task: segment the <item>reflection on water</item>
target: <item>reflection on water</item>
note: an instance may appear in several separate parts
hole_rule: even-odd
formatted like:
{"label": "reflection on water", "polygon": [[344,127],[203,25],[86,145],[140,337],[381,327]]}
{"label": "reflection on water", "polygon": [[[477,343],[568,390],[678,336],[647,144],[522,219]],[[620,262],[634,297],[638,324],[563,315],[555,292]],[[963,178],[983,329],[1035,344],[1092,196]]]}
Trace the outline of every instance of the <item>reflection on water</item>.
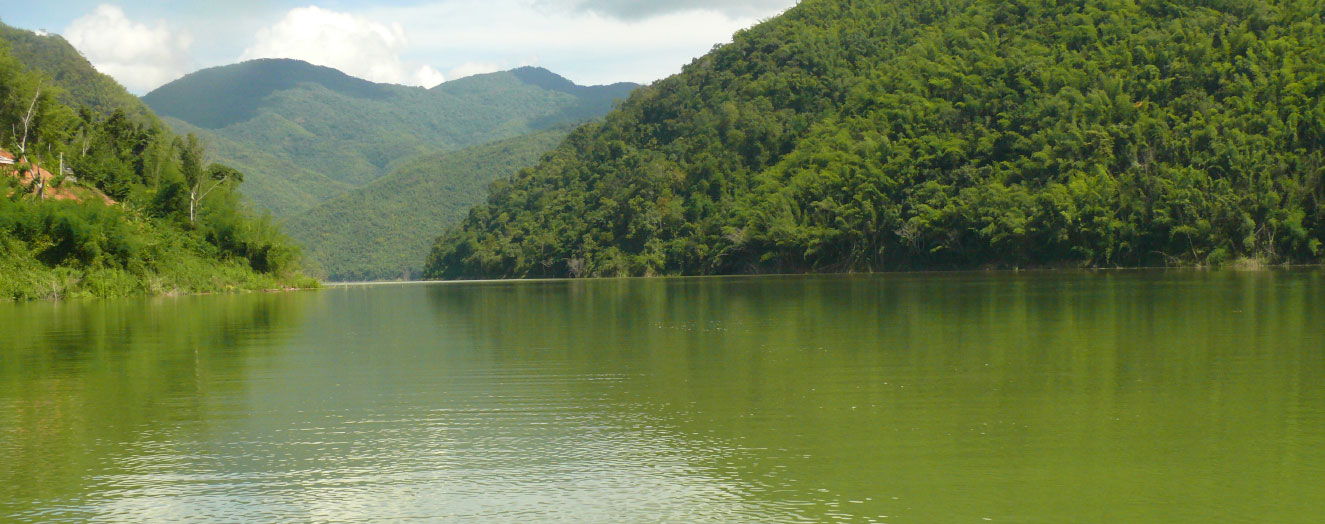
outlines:
{"label": "reflection on water", "polygon": [[757,522],[1316,522],[1325,492],[1325,323],[1325,274],[1304,271],[1248,274],[1181,272],[918,275],[500,283],[339,288],[316,293],[0,306],[0,514],[0,521],[160,521]]}
{"label": "reflection on water", "polygon": [[121,489],[108,479],[151,473],[142,461],[143,453],[181,439],[195,438],[214,418],[219,406],[229,403],[234,411],[243,388],[247,360],[280,343],[299,314],[308,295],[254,295],[60,303],[0,304],[0,465],[0,521],[22,516],[23,520],[48,521],[75,515],[66,513],[92,496],[105,497]]}

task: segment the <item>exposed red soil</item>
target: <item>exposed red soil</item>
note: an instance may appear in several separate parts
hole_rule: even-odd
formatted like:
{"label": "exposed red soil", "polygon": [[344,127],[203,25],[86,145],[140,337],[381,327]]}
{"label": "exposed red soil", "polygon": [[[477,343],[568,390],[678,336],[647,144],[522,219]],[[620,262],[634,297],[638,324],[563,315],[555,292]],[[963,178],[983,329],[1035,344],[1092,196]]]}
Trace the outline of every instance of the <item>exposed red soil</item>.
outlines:
{"label": "exposed red soil", "polygon": [[107,205],[114,205],[115,201],[97,189],[79,186],[75,184],[66,182],[59,187],[54,187],[53,183],[55,176],[47,170],[39,166],[35,169],[20,175],[16,166],[21,160],[6,150],[0,149],[0,174],[18,178],[21,184],[31,187],[36,177],[40,177],[45,185],[44,198],[55,200],[68,200],[76,202],[81,202],[91,199],[99,199]]}

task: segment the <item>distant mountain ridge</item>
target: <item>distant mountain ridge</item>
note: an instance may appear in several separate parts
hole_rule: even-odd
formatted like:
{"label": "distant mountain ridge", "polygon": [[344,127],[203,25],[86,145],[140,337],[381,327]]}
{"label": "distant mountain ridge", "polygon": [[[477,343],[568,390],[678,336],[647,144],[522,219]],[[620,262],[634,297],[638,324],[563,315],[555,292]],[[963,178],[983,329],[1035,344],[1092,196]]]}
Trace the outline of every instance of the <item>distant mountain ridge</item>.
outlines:
{"label": "distant mountain ridge", "polygon": [[[390,87],[353,77],[332,68],[314,65],[303,61],[286,59],[262,59],[197,71],[158,88],[143,97],[143,101],[163,116],[173,117],[206,129],[219,129],[254,118],[263,100],[273,93],[294,88],[301,84],[310,83],[320,85],[334,92],[357,98],[382,99],[392,94]],[[211,103],[199,104],[200,98]]]}
{"label": "distant mountain ridge", "polygon": [[[276,92],[294,88],[301,84],[317,84],[337,93],[357,98],[382,100],[402,90],[416,90],[421,88],[377,83],[354,77],[332,68],[292,59],[259,59],[236,64],[206,69],[192,73],[148,93],[142,99],[160,115],[172,117],[206,129],[220,129],[252,118],[261,105],[262,100]],[[529,85],[609,104],[615,99],[624,97],[639,85],[626,82],[600,86],[582,86],[546,69],[526,66],[509,71],[510,75]],[[199,104],[194,96],[204,95],[214,104]],[[443,83],[428,90],[448,90],[447,84]],[[451,82],[465,83],[463,78]]]}
{"label": "distant mountain ridge", "polygon": [[[628,82],[621,82],[607,85],[581,86],[544,68],[525,66],[508,72],[528,84],[579,96],[592,95],[596,96],[600,93],[606,93],[618,96],[625,96],[640,85]],[[442,87],[446,84],[442,84],[437,87]]]}
{"label": "distant mountain ridge", "polygon": [[280,216],[291,216],[329,198],[378,179],[406,161],[421,155],[451,151],[596,118],[610,111],[615,101],[626,97],[637,85],[625,83],[602,86],[580,86],[546,69],[527,68],[462,78],[429,89],[369,82],[329,68],[289,59],[263,59],[199,71],[160,87],[142,99],[178,131],[200,133],[216,153],[218,161],[232,165],[249,175],[245,193],[257,206]]}

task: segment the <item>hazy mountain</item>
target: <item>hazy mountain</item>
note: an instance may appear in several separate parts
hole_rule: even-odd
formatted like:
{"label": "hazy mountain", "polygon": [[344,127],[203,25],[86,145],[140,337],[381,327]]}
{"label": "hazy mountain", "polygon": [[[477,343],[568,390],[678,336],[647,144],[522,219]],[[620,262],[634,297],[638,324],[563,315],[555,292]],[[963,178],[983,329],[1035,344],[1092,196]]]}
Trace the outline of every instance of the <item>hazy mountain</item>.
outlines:
{"label": "hazy mountain", "polygon": [[260,207],[288,216],[351,187],[362,186],[390,172],[395,163],[427,153],[449,151],[601,116],[636,86],[629,84],[590,87],[578,86],[546,70],[528,68],[458,79],[430,89],[373,83],[300,61],[267,59],[203,70],[184,77],[147,94],[143,100],[182,131],[197,131],[208,139],[218,161],[233,165],[249,176],[245,194]]}

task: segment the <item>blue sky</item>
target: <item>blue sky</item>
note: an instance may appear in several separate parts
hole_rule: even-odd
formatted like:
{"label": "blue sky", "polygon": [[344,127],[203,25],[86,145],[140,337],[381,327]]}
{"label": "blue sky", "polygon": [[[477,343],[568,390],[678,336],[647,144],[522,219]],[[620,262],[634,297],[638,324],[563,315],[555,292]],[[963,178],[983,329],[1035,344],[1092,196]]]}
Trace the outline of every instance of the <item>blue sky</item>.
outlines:
{"label": "blue sky", "polygon": [[412,0],[338,0],[315,2],[236,0],[198,2],[173,0],[157,1],[55,0],[29,3],[25,8],[0,13],[7,25],[62,34],[99,68],[139,95],[193,70],[255,58],[279,57],[303,59],[375,81],[426,86],[469,75],[531,65],[545,67],[584,85],[628,81],[646,83],[680,71],[680,67],[719,43],[729,41],[733,32],[778,14],[795,4],[796,0]]}

